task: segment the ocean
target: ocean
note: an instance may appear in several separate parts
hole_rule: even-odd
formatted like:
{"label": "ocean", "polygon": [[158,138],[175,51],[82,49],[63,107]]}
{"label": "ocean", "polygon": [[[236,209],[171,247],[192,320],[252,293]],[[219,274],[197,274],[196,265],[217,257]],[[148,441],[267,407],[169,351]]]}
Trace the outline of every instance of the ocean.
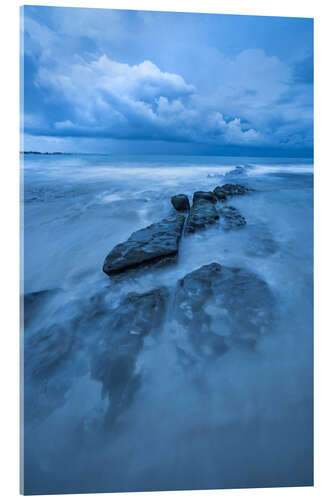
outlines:
{"label": "ocean", "polygon": [[[77,154],[39,155],[22,155],[22,291],[26,308],[24,335],[24,492],[33,494],[236,488],[312,485],[313,477],[313,163],[311,159],[221,157],[81,155]],[[110,318],[127,293],[141,293],[161,287],[174,290],[179,280],[196,269],[211,263],[250,271],[266,283],[274,302],[270,327],[252,347],[235,345],[221,356],[184,363],[178,352],[191,349],[168,304],[163,325],[145,339],[143,347],[136,356],[129,379],[131,390],[112,419],[114,399],[103,387],[98,360],[108,369],[108,360],[97,356],[99,347],[112,333]],[[115,283],[102,271],[104,259],[116,244],[126,240],[130,234],[175,212],[170,202],[170,197],[181,192],[191,197],[196,190],[209,191],[224,183],[240,183],[254,190],[250,194],[234,197],[227,203],[240,211],[247,223],[241,229],[226,231],[219,223],[181,240],[177,264],[146,271]],[[217,328],[226,328],[220,313],[216,313]],[[268,305],[258,296],[258,311]]]}

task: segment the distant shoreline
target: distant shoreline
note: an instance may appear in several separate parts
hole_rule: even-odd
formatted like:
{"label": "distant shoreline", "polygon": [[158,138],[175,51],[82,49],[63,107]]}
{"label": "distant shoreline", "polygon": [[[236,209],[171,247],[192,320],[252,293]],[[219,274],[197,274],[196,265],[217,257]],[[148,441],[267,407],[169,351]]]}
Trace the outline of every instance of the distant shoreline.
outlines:
{"label": "distant shoreline", "polygon": [[25,154],[42,155],[57,155],[70,154],[72,153],[55,152],[46,152],[32,151],[20,151],[20,154]]}
{"label": "distant shoreline", "polygon": [[302,155],[298,156],[294,155],[247,155],[225,154],[227,155],[215,154],[168,154],[170,155],[162,154],[134,154],[112,153],[96,153],[58,152],[50,152],[28,151],[21,151],[18,153],[25,155],[46,155],[50,156],[55,155],[62,155],[66,156],[70,155],[99,156],[111,156],[120,157],[122,156],[139,158],[142,157],[176,157],[174,156],[183,157],[200,157],[241,158],[269,159],[279,159],[284,160],[291,159],[300,159],[314,161],[314,157],[310,155]]}

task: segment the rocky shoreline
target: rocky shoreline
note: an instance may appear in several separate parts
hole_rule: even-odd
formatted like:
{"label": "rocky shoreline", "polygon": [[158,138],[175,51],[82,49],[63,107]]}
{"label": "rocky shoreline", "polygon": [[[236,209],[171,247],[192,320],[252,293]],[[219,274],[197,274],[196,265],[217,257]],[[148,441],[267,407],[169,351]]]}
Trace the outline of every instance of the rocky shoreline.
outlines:
{"label": "rocky shoreline", "polygon": [[[141,383],[140,372],[137,368],[138,359],[148,337],[154,338],[164,329],[173,337],[181,366],[186,367],[211,361],[223,355],[235,345],[253,349],[261,336],[270,330],[273,316],[274,299],[269,287],[258,275],[246,269],[222,265],[216,262],[210,262],[185,275],[175,283],[139,293],[131,292],[123,295],[120,288],[120,301],[109,305],[106,290],[92,294],[88,300],[80,304],[79,312],[69,317],[68,322],[58,325],[56,317],[51,327],[45,330],[37,327],[34,334],[26,339],[25,352],[26,375],[34,392],[26,391],[27,406],[32,408],[30,398],[43,391],[45,380],[52,380],[61,366],[64,371],[83,349],[90,360],[90,373],[92,378],[101,383],[103,395],[107,396],[109,401],[108,417],[113,421],[131,402]],[[125,241],[116,245],[105,258],[103,270],[111,279],[112,286],[158,267],[177,263],[180,242],[182,237],[190,238],[193,233],[204,230],[220,221],[221,232],[243,228],[247,221],[236,208],[227,204],[232,197],[250,193],[250,189],[238,184],[227,184],[217,187],[212,191],[194,191],[192,204],[185,194],[174,195],[171,200],[174,212],[169,216],[135,232]],[[36,307],[43,307],[46,300],[63,291],[45,291],[25,296],[25,321],[28,326]],[[93,324],[97,334],[97,343],[91,345],[77,334],[87,324]],[[52,403],[56,406],[62,404],[63,394],[57,394]],[[75,310],[63,295],[63,302],[71,311]]]}
{"label": "rocky shoreline", "polygon": [[248,188],[239,184],[225,184],[215,188],[213,192],[209,191],[194,191],[191,207],[188,196],[184,194],[175,195],[171,197],[171,203],[177,213],[135,232],[124,242],[117,245],[110,252],[105,259],[102,270],[109,276],[116,275],[138,268],[144,264],[161,265],[163,261],[167,264],[176,262],[178,254],[179,245],[182,235],[187,236],[197,231],[202,230],[214,224],[221,218],[223,219],[223,227],[228,230],[242,227],[246,224],[246,220],[235,207],[224,205],[233,196],[243,195],[252,191]]}

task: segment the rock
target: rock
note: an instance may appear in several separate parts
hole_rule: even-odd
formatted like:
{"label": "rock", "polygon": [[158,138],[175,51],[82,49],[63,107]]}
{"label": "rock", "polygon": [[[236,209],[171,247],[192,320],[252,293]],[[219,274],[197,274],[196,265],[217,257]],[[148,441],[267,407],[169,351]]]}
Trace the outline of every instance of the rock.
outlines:
{"label": "rock", "polygon": [[183,194],[179,194],[177,195],[176,195],[171,198],[171,202],[175,209],[179,211],[186,211],[190,210],[190,204],[187,195]]}
{"label": "rock", "polygon": [[193,205],[196,201],[201,200],[206,200],[212,202],[212,203],[216,203],[217,199],[214,193],[212,192],[198,191],[193,194]]}
{"label": "rock", "polygon": [[231,206],[225,206],[219,210],[219,212],[222,216],[224,224],[224,229],[230,230],[231,229],[239,228],[245,225],[246,224],[246,220],[240,213],[237,209]]}
{"label": "rock", "polygon": [[[66,395],[76,375],[77,362],[80,357],[79,352],[82,348],[82,340],[84,336],[80,327],[81,315],[85,315],[85,305],[69,298],[67,294],[60,290],[55,289],[36,292],[25,295],[24,367],[24,408],[26,421],[40,421],[46,418],[56,409],[64,405],[66,401]],[[77,335],[79,330],[81,335]]]}
{"label": "rock", "polygon": [[52,299],[56,294],[60,290],[56,289],[47,289],[45,290],[41,290],[25,294],[21,299],[23,307],[24,326],[27,328],[31,322],[35,319],[37,315],[44,306],[48,303],[49,299]]}
{"label": "rock", "polygon": [[217,186],[214,191],[216,194],[216,190],[218,190],[220,194],[221,193],[225,193],[226,196],[242,195],[247,193],[250,192],[250,189],[240,184],[225,184],[222,186]]}
{"label": "rock", "polygon": [[178,254],[179,240],[180,240],[185,219],[183,215],[178,214],[166,218],[143,229],[137,231],[132,234],[127,241],[119,244],[108,254],[104,262],[103,271],[110,276],[127,270],[135,268],[145,263],[154,264],[166,258],[170,262],[170,257],[176,258]]}
{"label": "rock", "polygon": [[254,227],[249,226],[249,236],[250,236],[246,249],[246,254],[252,257],[266,257],[275,254],[279,250],[279,246],[272,233],[264,224],[258,224]]}
{"label": "rock", "polygon": [[[273,317],[273,297],[267,284],[255,274],[245,269],[221,266],[217,263],[210,263],[188,274],[178,282],[174,302],[175,306],[174,317],[182,326],[185,330],[187,338],[193,350],[194,356],[205,357],[214,357],[222,355],[234,344],[243,344],[252,348],[263,333],[270,331]],[[186,344],[180,346],[181,350],[187,349]]]}
{"label": "rock", "polygon": [[236,166],[236,167],[225,175],[226,177],[230,177],[242,175],[246,175],[246,170],[245,168],[240,166]]}
{"label": "rock", "polygon": [[66,360],[70,353],[73,345],[74,337],[74,329],[70,328],[70,324],[61,325],[54,323],[46,329],[42,329],[26,341],[24,350],[25,356],[24,362],[26,374],[31,374],[32,377],[41,378],[46,378],[60,366],[62,362]]}
{"label": "rock", "polygon": [[217,198],[222,201],[225,201],[227,199],[227,195],[226,194],[221,186],[217,186],[214,190],[214,193]]}
{"label": "rock", "polygon": [[196,231],[204,228],[215,223],[219,218],[215,205],[210,201],[203,199],[199,199],[194,202],[192,206],[188,217],[186,222],[184,234],[187,235]]}
{"label": "rock", "polygon": [[102,383],[102,394],[108,396],[110,403],[110,415],[113,419],[128,407],[140,385],[141,377],[137,365],[137,360],[143,345],[143,338],[158,329],[163,321],[168,294],[166,288],[160,288],[142,294],[130,293],[121,301],[119,306],[110,312],[111,321],[107,333],[103,331],[103,336],[96,346],[91,359],[91,376]]}

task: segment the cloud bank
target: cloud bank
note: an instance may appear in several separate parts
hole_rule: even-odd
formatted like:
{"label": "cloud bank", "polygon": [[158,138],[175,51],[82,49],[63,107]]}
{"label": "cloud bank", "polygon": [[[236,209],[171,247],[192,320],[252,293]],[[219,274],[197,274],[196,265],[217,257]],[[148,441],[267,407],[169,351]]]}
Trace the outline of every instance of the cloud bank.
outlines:
{"label": "cloud bank", "polygon": [[[147,26],[146,16],[138,16],[133,23],[126,17],[126,25],[118,15],[111,18],[111,26],[105,30],[105,38],[96,28],[97,21],[93,19],[84,39],[77,26],[71,34],[68,24],[50,23],[50,19],[59,21],[60,9],[55,9],[57,14],[51,17],[49,8],[43,22],[32,17],[37,11],[25,11],[25,105],[24,132],[30,136],[44,136],[58,138],[87,138],[138,141],[166,141],[170,143],[189,143],[216,146],[262,147],[311,149],[313,145],[313,114],[311,70],[308,59],[302,64],[303,59],[296,58],[296,62],[287,61],[275,55],[269,55],[261,48],[245,48],[232,54],[207,48],[205,61],[202,52],[184,65],[184,72],[169,70],[166,62],[137,57],[138,62],[126,63],[126,53],[114,58],[112,47],[119,38],[129,54],[134,41],[131,33],[127,39],[121,28],[136,27],[140,39],[140,22]],[[86,25],[89,19],[85,15],[83,20]],[[114,34],[113,25],[118,26]],[[173,56],[177,61],[177,51]]]}

